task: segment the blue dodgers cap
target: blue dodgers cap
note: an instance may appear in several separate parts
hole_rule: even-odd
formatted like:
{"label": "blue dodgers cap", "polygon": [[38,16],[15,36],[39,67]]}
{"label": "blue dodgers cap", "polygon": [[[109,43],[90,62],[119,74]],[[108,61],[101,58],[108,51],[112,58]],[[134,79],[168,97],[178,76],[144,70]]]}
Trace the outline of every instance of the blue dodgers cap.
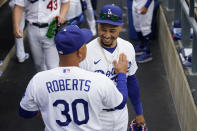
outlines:
{"label": "blue dodgers cap", "polygon": [[92,39],[92,32],[88,29],[81,29],[76,25],[70,25],[63,28],[57,33],[55,37],[55,41],[56,47],[59,53],[64,55],[72,53],[76,51],[80,48],[81,48],[83,44],[87,43],[88,41]]}
{"label": "blue dodgers cap", "polygon": [[122,12],[121,8],[117,6],[112,4],[113,5],[104,5],[100,11],[99,17],[98,20],[95,21],[98,23],[105,23],[113,25],[115,25],[119,26],[123,24],[122,16]]}

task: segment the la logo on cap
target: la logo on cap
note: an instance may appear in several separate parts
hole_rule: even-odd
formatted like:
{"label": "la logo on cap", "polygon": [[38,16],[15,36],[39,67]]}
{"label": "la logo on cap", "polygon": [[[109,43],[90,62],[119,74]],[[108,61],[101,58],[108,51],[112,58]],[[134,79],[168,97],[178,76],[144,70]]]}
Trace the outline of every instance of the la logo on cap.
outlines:
{"label": "la logo on cap", "polygon": [[111,9],[108,9],[108,16],[109,18],[112,14],[112,13]]}

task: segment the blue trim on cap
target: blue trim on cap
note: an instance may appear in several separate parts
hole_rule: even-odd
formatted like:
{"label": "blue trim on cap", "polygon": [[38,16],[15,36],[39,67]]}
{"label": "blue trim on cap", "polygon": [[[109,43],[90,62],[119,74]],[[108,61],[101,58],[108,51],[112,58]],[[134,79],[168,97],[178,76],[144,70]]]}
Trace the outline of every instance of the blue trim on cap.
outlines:
{"label": "blue trim on cap", "polygon": [[114,25],[120,26],[124,23],[123,22],[122,20],[117,20],[119,21],[114,22],[110,20],[103,20],[99,19],[101,20],[96,20],[97,23],[104,23]]}

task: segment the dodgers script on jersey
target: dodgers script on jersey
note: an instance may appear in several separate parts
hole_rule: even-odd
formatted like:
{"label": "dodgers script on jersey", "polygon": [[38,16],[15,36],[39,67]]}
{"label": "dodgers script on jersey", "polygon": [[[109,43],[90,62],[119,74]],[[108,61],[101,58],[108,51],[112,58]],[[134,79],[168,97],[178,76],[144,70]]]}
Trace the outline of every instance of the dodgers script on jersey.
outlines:
{"label": "dodgers script on jersey", "polygon": [[54,69],[37,73],[31,80],[26,90],[25,94],[20,103],[20,105],[24,110],[31,111],[35,111],[40,110],[42,115],[43,120],[45,124],[45,131],[61,131],[65,130],[72,131],[95,131],[93,130],[101,131],[106,130],[102,128],[100,116],[102,109],[106,107],[113,108],[117,106],[122,102],[123,98],[121,94],[111,80],[104,75],[91,72],[81,69],[77,67],[59,67]]}
{"label": "dodgers script on jersey", "polygon": [[29,22],[34,23],[32,22],[48,23],[56,16],[58,16],[60,11],[61,3],[65,3],[69,1],[70,0],[14,0],[17,5],[24,7],[26,14],[26,18]]}
{"label": "dodgers script on jersey", "polygon": [[[133,47],[131,43],[120,38],[117,38],[117,46],[113,53],[108,52],[108,51],[101,47],[101,46],[98,42],[98,38],[94,39],[94,40],[87,44],[87,55],[85,60],[80,63],[80,67],[87,70],[100,73],[105,75],[111,79],[116,85],[116,79],[117,75],[114,71],[113,60],[117,60],[118,62],[119,56],[122,52],[126,55],[129,62],[127,76],[135,74],[135,73],[137,69],[137,65],[135,59],[135,52]],[[109,112],[103,111],[102,114],[102,119],[103,125],[105,129],[109,128],[110,129],[114,128],[114,131],[126,131],[125,127],[127,127],[128,123],[128,115],[127,106],[126,106],[121,110],[117,110]]]}
{"label": "dodgers script on jersey", "polygon": [[87,55],[85,60],[80,63],[80,67],[87,70],[97,72],[105,75],[115,82],[116,82],[116,78],[117,74],[115,74],[114,70],[113,61],[116,60],[118,61],[119,57],[120,54],[123,53],[126,55],[129,62],[128,71],[126,75],[134,75],[137,69],[137,65],[135,59],[135,52],[133,47],[131,43],[120,38],[117,38],[117,46],[114,52],[112,53],[109,52],[103,48],[102,48],[98,42],[98,40],[97,38],[87,44]]}

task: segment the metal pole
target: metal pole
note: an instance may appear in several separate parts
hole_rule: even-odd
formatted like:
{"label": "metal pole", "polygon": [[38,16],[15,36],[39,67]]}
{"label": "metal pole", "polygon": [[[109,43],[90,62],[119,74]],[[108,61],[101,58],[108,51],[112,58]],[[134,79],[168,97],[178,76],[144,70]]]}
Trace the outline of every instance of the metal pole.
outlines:
{"label": "metal pole", "polygon": [[170,10],[174,10],[174,5],[175,1],[173,0],[168,0],[168,9]]}
{"label": "metal pole", "polygon": [[182,12],[181,19],[182,34],[181,35],[181,41],[183,45],[183,47],[188,47],[190,44],[190,24],[187,18],[186,17],[187,13],[186,15],[184,12]]}
{"label": "metal pole", "polygon": [[181,18],[181,9],[182,7],[180,3],[180,0],[175,0],[175,7],[174,20],[176,20]]}
{"label": "metal pole", "polygon": [[189,15],[190,17],[194,17],[194,0],[190,0],[189,9]]}
{"label": "metal pole", "polygon": [[193,37],[193,41],[192,54],[192,71],[193,73],[197,73],[197,33],[195,32],[194,31]]}

